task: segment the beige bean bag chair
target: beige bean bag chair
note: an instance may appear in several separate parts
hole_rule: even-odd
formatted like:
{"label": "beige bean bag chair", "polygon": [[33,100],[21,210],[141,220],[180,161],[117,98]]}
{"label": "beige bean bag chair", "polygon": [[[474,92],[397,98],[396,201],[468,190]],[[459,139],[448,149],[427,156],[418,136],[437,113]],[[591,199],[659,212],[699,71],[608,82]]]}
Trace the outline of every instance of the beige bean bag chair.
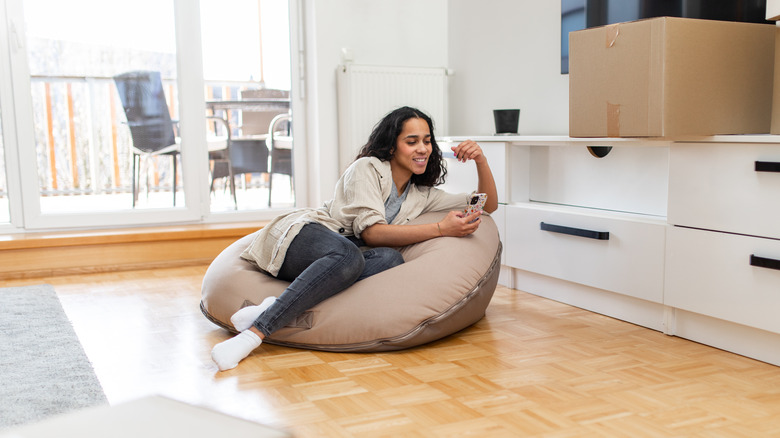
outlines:
{"label": "beige bean bag chair", "polygon": [[[500,267],[501,244],[495,222],[487,215],[483,215],[480,227],[473,235],[461,238],[449,237],[433,239],[403,248],[404,264],[365,279],[307,311],[294,322],[272,334],[264,342],[279,345],[328,351],[351,352],[371,352],[397,350],[416,346],[442,338],[471,325],[482,318],[496,288]],[[251,241],[253,234],[240,239],[224,250],[210,265],[203,279],[201,309],[205,316],[220,327],[235,332],[229,318],[242,307],[259,303],[268,296],[279,296],[289,283],[275,278],[259,270],[239,256]],[[427,213],[410,223],[431,223],[440,220],[446,213]]]}

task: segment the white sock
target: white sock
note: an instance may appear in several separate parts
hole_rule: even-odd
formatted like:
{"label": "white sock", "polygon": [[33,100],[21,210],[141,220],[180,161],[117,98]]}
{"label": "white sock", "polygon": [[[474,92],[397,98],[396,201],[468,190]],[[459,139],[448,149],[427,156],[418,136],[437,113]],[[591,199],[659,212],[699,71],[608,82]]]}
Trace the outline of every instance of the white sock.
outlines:
{"label": "white sock", "polygon": [[262,341],[259,336],[250,330],[245,330],[234,337],[218,344],[213,348],[211,354],[212,358],[222,372],[236,367],[240,361],[247,357],[254,349],[261,345]]}
{"label": "white sock", "polygon": [[267,308],[271,306],[276,299],[276,297],[272,296],[264,299],[262,303],[258,305],[245,307],[237,311],[230,319],[235,329],[241,332],[250,328],[254,322]]}

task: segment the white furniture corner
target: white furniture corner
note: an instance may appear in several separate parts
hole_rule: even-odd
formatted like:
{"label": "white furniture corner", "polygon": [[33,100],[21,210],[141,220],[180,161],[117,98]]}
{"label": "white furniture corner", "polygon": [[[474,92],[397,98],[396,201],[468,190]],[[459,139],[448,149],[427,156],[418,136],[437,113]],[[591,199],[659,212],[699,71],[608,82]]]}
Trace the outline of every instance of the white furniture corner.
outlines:
{"label": "white furniture corner", "polygon": [[[494,171],[499,190],[500,209],[492,215],[498,222],[504,248],[501,283],[510,287],[780,366],[780,245],[780,135],[742,135],[677,139],[592,139],[545,136],[500,136],[468,137],[481,143]],[[448,157],[450,176],[445,190],[471,191],[476,185],[475,173]],[[467,137],[451,137],[440,140],[446,158],[449,147]]]}
{"label": "white furniture corner", "polygon": [[224,436],[268,438],[290,438],[294,435],[287,432],[202,407],[160,396],[154,395],[112,406],[106,405],[88,408],[47,418],[39,422],[20,426],[0,431],[0,438],[71,438],[94,437],[130,438],[144,437],[149,438],[169,437],[210,438]]}
{"label": "white furniture corner", "polygon": [[780,19],[780,0],[766,0],[766,11],[765,18],[768,20],[776,20]]}

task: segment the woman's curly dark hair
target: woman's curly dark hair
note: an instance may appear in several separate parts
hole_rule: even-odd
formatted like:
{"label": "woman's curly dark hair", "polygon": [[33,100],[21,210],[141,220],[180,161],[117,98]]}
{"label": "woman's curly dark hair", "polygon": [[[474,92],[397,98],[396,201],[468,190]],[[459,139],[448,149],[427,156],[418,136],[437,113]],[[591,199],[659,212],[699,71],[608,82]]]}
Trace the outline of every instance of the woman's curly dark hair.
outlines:
{"label": "woman's curly dark hair", "polygon": [[442,157],[442,153],[435,139],[432,119],[427,115],[418,109],[405,106],[391,112],[378,122],[370,135],[367,143],[360,149],[357,158],[368,157],[376,157],[383,161],[389,161],[395,152],[397,140],[402,131],[404,123],[411,118],[421,118],[427,123],[431,134],[430,138],[432,149],[425,172],[419,175],[413,174],[410,181],[415,185],[432,187],[444,183],[447,172],[445,162]]}

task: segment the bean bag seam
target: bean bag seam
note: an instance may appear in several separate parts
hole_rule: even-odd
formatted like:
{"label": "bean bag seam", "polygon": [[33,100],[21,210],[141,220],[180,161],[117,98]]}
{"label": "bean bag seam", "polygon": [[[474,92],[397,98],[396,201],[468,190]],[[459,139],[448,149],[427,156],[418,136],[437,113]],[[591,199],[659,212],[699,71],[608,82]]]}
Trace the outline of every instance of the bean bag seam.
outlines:
{"label": "bean bag seam", "polygon": [[235,328],[224,323],[212,316],[206,309],[205,304],[203,300],[201,300],[200,305],[200,309],[203,315],[210,321],[221,328],[225,329],[234,334],[238,333]]}

